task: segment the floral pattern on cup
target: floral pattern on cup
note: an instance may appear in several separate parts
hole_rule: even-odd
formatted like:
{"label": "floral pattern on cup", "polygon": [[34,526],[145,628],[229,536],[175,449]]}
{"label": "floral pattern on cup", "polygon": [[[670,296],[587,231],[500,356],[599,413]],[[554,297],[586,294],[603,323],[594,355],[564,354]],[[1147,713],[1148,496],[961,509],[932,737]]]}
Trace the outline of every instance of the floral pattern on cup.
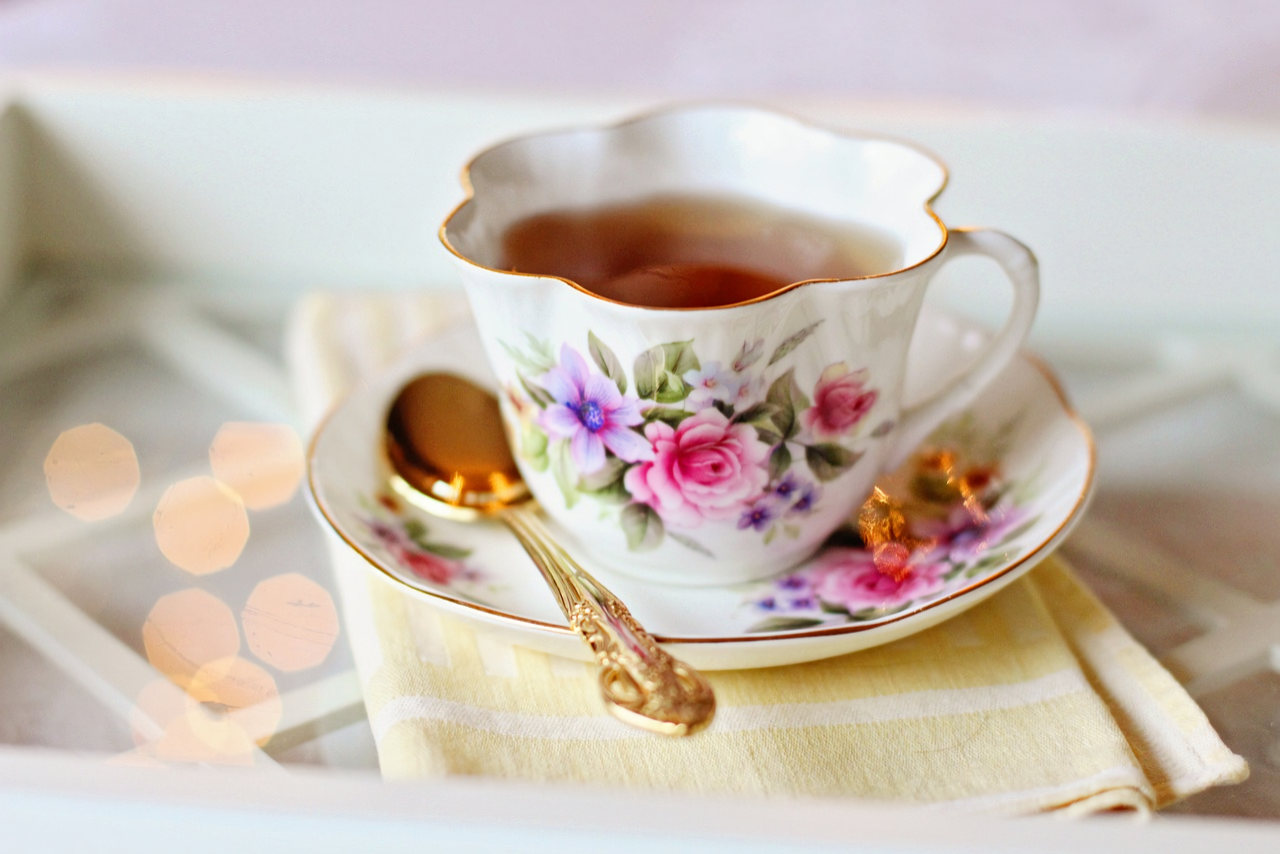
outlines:
{"label": "floral pattern on cup", "polygon": [[420,519],[403,513],[399,502],[390,495],[381,494],[373,501],[358,495],[358,502],[369,514],[359,518],[369,538],[367,545],[373,550],[381,552],[391,563],[400,567],[408,574],[435,587],[457,592],[459,586],[475,585],[485,581],[484,574],[465,562],[473,551],[464,546],[435,539],[426,523]]}
{"label": "floral pattern on cup", "polygon": [[713,524],[758,532],[766,545],[779,536],[799,537],[798,520],[815,509],[822,496],[822,484],[839,478],[863,456],[857,439],[887,433],[893,423],[872,420],[879,394],[867,370],[839,362],[830,364],[812,381],[797,376],[790,357],[820,325],[821,320],[791,334],[766,355],[764,339],[744,342],[732,358],[706,359],[693,340],[666,342],[639,353],[628,371],[607,343],[588,331],[585,355],[566,341],[557,349],[527,333],[523,345],[501,344],[517,366],[516,380],[505,391],[520,423],[519,455],[536,471],[551,471],[568,508],[587,498],[614,512],[632,550],[654,549],[667,537],[706,555],[711,552],[697,540],[698,530]]}
{"label": "floral pattern on cup", "polygon": [[973,450],[934,446],[916,455],[904,469],[894,474],[886,488],[895,511],[901,514],[894,539],[869,543],[854,527],[839,530],[815,559],[797,570],[751,587],[745,606],[757,616],[747,632],[776,632],[871,621],[909,609],[957,591],[973,579],[999,566],[1018,539],[1032,529],[1038,519],[1025,509],[1029,484],[1004,484],[994,462],[977,462]]}

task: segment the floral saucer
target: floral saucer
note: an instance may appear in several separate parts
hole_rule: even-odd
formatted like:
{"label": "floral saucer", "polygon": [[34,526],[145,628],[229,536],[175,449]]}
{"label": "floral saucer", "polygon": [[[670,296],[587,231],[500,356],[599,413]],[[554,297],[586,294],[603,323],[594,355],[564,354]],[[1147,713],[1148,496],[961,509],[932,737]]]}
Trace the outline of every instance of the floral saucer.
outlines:
{"label": "floral saucer", "polygon": [[[1095,453],[1090,431],[1071,409],[1050,369],[1033,358],[1019,355],[972,406],[941,426],[910,461],[878,481],[876,497],[863,507],[861,527],[853,519],[811,559],[772,578],[744,584],[691,588],[655,584],[586,564],[674,655],[707,670],[773,666],[821,659],[889,642],[939,623],[981,602],[1045,558],[1081,515],[1093,483]],[[332,411],[315,434],[309,454],[309,484],[315,506],[336,535],[380,572],[428,602],[490,626],[523,646],[586,660],[590,650],[567,627],[539,573],[508,531],[496,522],[461,522],[429,516],[391,494],[380,442],[386,409],[401,385],[420,371],[447,370],[493,386],[474,326],[468,322],[437,335],[387,371],[358,388]],[[913,342],[906,400],[921,397],[982,349],[985,334],[950,315],[925,313]],[[581,556],[569,533],[553,528],[572,553]]]}

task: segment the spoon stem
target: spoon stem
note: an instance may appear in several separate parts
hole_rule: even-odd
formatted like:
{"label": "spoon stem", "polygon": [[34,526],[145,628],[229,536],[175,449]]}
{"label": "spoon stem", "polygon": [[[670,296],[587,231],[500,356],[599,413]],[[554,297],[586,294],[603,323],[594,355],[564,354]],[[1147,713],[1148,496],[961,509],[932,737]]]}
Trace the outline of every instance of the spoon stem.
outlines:
{"label": "spoon stem", "polygon": [[524,547],[551,588],[571,627],[591,646],[601,670],[600,685],[607,708],[618,719],[649,731],[669,735],[689,735],[707,726],[715,713],[715,700],[711,686],[700,672],[669,655],[638,623],[623,603],[558,546],[534,511],[523,506],[507,506],[498,515]]}

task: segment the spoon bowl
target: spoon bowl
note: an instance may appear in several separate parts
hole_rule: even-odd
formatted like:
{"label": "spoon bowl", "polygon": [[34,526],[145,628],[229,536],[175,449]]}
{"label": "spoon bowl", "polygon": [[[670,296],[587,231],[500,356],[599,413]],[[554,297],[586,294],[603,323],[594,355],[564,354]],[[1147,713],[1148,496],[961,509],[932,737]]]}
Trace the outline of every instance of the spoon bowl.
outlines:
{"label": "spoon bowl", "polygon": [[399,492],[417,506],[431,513],[469,521],[530,500],[532,496],[520,475],[501,424],[496,400],[485,390],[466,379],[447,373],[427,373],[410,380],[398,393],[389,410],[386,423],[385,449]]}

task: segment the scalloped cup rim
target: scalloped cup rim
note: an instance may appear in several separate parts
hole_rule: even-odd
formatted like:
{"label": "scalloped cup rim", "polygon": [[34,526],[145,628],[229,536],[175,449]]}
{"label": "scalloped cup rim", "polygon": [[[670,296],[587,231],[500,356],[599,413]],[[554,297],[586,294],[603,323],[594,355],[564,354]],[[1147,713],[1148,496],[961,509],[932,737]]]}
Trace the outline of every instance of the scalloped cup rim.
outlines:
{"label": "scalloped cup rim", "polygon": [[[440,243],[460,262],[483,271],[535,282],[558,282],[591,299],[651,312],[694,312],[724,310],[768,301],[810,285],[825,283],[848,283],[863,287],[875,287],[900,274],[920,267],[939,257],[947,246],[950,231],[932,207],[949,182],[949,171],[943,159],[914,141],[890,135],[832,127],[787,112],[746,103],[707,101],[674,104],[658,107],[610,123],[578,125],[517,135],[484,148],[463,165],[459,180],[466,196],[448,214],[436,232]],[[477,260],[474,249],[469,250],[451,235],[450,226],[475,212],[478,202],[477,195],[485,189],[483,177],[478,188],[475,178],[490,160],[510,155],[522,148],[570,139],[592,139],[603,143],[610,138],[624,140],[627,134],[651,125],[686,117],[728,115],[781,122],[804,136],[839,141],[846,145],[883,144],[902,151],[937,170],[937,178],[927,190],[921,189],[915,198],[920,210],[938,230],[938,240],[926,250],[913,253],[892,269],[842,279],[822,278],[798,280],[760,297],[726,305],[670,308],[618,303],[584,288],[573,280],[555,275],[513,272]],[[556,209],[554,204],[540,209]]]}

